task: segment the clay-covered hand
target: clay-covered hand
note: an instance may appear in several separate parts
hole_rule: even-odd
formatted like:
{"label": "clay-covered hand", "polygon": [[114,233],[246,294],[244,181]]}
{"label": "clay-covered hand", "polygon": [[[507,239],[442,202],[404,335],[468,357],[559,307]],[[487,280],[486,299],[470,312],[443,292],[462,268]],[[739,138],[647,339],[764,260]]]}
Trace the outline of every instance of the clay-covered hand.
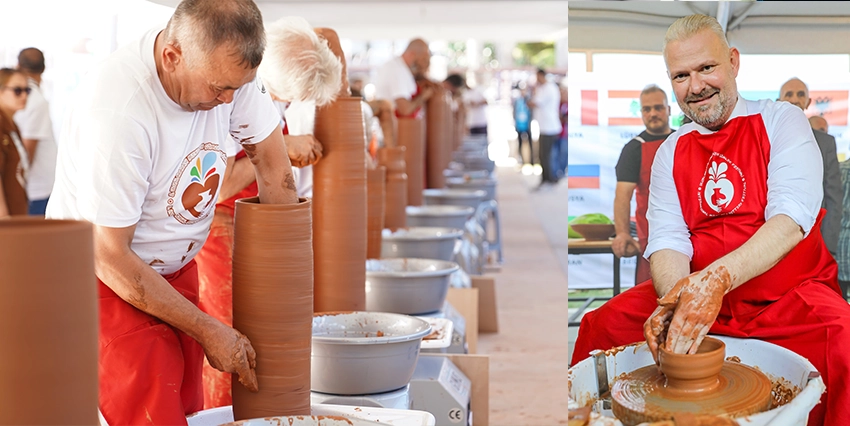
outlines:
{"label": "clay-covered hand", "polygon": [[671,352],[682,354],[686,353],[695,354],[700,344],[713,324],[720,310],[724,295],[731,289],[732,279],[727,269],[723,265],[704,269],[681,279],[675,285],[666,295],[659,300],[659,306],[674,306],[674,313],[666,336],[665,349]]}
{"label": "clay-covered hand", "polygon": [[237,373],[239,381],[251,392],[258,392],[258,384],[255,371],[256,365],[256,353],[247,337],[238,331],[222,323],[203,346],[207,358],[211,366],[222,372]]}
{"label": "clay-covered hand", "polygon": [[427,86],[422,87],[419,96],[420,97],[425,101],[429,100],[433,95],[435,91],[433,87],[429,85],[425,85]]}
{"label": "clay-covered hand", "polygon": [[644,336],[650,351],[656,364],[658,363],[658,350],[660,346],[664,344],[670,323],[675,309],[675,305],[658,306],[645,323],[644,326]]}
{"label": "clay-covered hand", "polygon": [[612,251],[616,257],[632,257],[640,254],[640,246],[630,235],[618,233],[612,242]]}
{"label": "clay-covered hand", "polygon": [[321,143],[312,135],[285,135],[285,141],[287,150],[292,166],[297,167],[303,167],[317,163],[322,156],[322,150]]}

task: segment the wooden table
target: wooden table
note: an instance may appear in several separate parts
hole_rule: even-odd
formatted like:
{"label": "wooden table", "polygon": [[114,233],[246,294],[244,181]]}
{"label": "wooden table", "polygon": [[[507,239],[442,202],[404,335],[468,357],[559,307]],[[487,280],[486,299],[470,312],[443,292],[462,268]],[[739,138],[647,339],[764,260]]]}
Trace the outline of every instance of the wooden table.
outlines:
{"label": "wooden table", "polygon": [[568,254],[574,254],[578,255],[585,254],[611,254],[613,257],[613,295],[610,297],[601,297],[597,296],[576,298],[569,298],[569,300],[585,302],[574,314],[570,316],[568,326],[579,326],[581,322],[577,320],[581,315],[594,301],[601,300],[608,300],[619,294],[621,290],[620,273],[620,258],[613,253],[612,248],[612,240],[594,241],[588,241],[584,239],[568,239]]}

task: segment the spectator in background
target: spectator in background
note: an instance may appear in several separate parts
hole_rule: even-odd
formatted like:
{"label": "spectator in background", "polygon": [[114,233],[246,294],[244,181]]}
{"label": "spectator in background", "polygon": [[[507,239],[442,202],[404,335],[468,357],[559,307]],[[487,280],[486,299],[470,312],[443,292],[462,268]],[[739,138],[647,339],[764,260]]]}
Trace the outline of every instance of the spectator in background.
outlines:
{"label": "spectator in background", "polygon": [[[529,105],[530,97],[526,87],[518,85],[514,89],[518,92],[513,101],[513,116],[515,124],[515,128],[517,133],[518,151],[521,160],[523,164],[534,165],[534,154],[533,143],[530,131],[531,113]],[[527,143],[529,150],[529,159],[526,163],[523,151],[523,139]]]}
{"label": "spectator in background", "polygon": [[542,170],[540,186],[557,183],[558,179],[552,169],[552,147],[557,141],[562,129],[559,117],[560,97],[560,91],[557,85],[553,82],[548,81],[545,70],[537,69],[537,82],[532,99],[529,104],[533,111],[534,118],[538,123],[540,129],[539,142],[539,153]]}
{"label": "spectator in background", "polygon": [[27,215],[28,201],[25,189],[28,166],[27,155],[18,129],[13,120],[13,115],[25,107],[30,89],[27,85],[26,77],[18,71],[8,68],[0,69],[0,219],[13,215]]}
{"label": "spectator in background", "polygon": [[[837,248],[844,202],[841,179],[838,164],[835,138],[827,133],[813,129],[813,133],[821,154],[823,165],[823,198],[822,207],[827,210],[821,226],[821,231],[828,250],[833,257],[837,257]],[[783,85],[780,91],[780,100],[793,104],[805,111],[811,103],[808,89],[805,83],[796,78],[792,78]]]}
{"label": "spectator in background", "polygon": [[363,89],[365,85],[365,78],[361,75],[352,76],[349,80],[349,85],[352,97],[360,97],[365,99],[365,95],[363,93]]}
{"label": "spectator in background", "polygon": [[416,79],[423,78],[430,65],[430,53],[427,43],[421,39],[414,39],[408,45],[402,56],[393,58],[378,68],[375,83],[376,88],[375,95],[376,99],[386,99],[392,102],[398,117],[414,117],[433,93],[433,88],[425,86],[422,90],[417,86]]}
{"label": "spectator in background", "polygon": [[828,133],[828,124],[826,120],[821,116],[813,116],[809,118],[809,122],[812,128],[819,131],[824,133]]}
{"label": "spectator in background", "polygon": [[[669,117],[671,112],[666,93],[656,85],[649,85],[640,93],[640,101],[642,120],[646,129],[626,144],[623,148],[616,167],[617,183],[614,202],[614,219],[616,230],[616,236],[612,243],[612,252],[619,257],[629,257],[638,255],[637,265],[635,273],[635,284],[651,279],[649,262],[642,256],[647,246],[649,231],[646,215],[648,206],[651,169],[657,150],[672,131],[669,125]],[[632,197],[636,190],[637,195],[635,216],[638,239],[637,243],[632,237],[630,230],[630,209]]]}
{"label": "spectator in background", "polygon": [[850,287],[850,207],[846,203],[850,202],[850,159],[839,163],[839,171],[842,183],[844,205],[841,217],[836,260],[838,264],[838,278],[842,296],[848,300],[848,287]]}
{"label": "spectator in background", "polygon": [[565,177],[568,159],[567,123],[568,105],[567,107],[568,92],[565,78],[559,86],[561,101],[559,107],[559,118],[562,126],[562,130],[558,139],[553,146],[552,160],[553,166],[553,173],[560,179]]}
{"label": "spectator in background", "polygon": [[44,215],[47,203],[54,184],[57,151],[50,114],[49,106],[41,90],[42,75],[45,69],[45,62],[43,53],[37,48],[27,48],[20,52],[18,58],[18,70],[27,78],[27,84],[31,91],[28,97],[25,108],[15,114],[14,119],[19,127],[23,144],[26,150],[29,161],[29,170],[26,190],[29,201],[28,212],[32,215]]}
{"label": "spectator in background", "polygon": [[466,124],[469,134],[474,135],[487,135],[487,122],[486,111],[487,101],[479,85],[471,89],[465,82],[461,93],[464,106],[467,112],[466,117]]}

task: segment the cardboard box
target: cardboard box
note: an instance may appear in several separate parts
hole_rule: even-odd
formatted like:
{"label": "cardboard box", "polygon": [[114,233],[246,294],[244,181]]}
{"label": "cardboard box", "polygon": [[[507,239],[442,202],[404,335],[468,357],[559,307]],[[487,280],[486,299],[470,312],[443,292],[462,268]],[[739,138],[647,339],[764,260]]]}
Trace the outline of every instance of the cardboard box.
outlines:
{"label": "cardboard box", "polygon": [[498,319],[495,278],[488,276],[471,276],[472,287],[478,289],[478,295],[479,299],[478,308],[478,329],[480,333],[498,333]]}
{"label": "cardboard box", "polygon": [[449,288],[447,300],[464,318],[466,322],[466,336],[469,355],[477,353],[478,330],[479,328],[478,321],[479,315],[478,311],[479,291],[477,288]]}

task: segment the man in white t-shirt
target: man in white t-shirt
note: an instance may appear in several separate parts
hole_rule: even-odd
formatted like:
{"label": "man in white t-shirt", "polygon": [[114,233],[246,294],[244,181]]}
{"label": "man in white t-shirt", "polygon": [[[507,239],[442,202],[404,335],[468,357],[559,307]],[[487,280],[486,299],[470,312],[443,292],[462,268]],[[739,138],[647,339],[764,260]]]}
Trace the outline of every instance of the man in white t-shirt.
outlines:
{"label": "man in white t-shirt", "polygon": [[537,85],[529,105],[533,110],[533,117],[539,124],[539,153],[542,170],[540,185],[558,183],[558,176],[553,169],[552,154],[552,147],[557,141],[562,129],[559,113],[560,105],[560,90],[556,84],[547,80],[546,73],[542,68],[537,70]]}
{"label": "man in white t-shirt", "polygon": [[395,107],[397,117],[411,118],[415,117],[424,104],[432,96],[434,89],[428,84],[420,90],[417,84],[417,78],[423,79],[430,65],[430,53],[427,43],[420,39],[414,39],[409,44],[402,55],[394,58],[384,64],[378,69],[375,84],[375,98],[391,100]]}
{"label": "man in white t-shirt", "polygon": [[41,89],[42,75],[45,69],[45,62],[43,53],[37,48],[26,48],[19,53],[17,69],[27,77],[28,85],[31,91],[28,97],[26,107],[15,114],[14,119],[20,130],[22,139],[30,161],[26,190],[29,201],[29,215],[44,215],[46,206],[54,183],[57,149],[55,141],[49,107]]}
{"label": "man in white t-shirt", "polygon": [[279,124],[280,118],[264,86],[254,78],[266,44],[261,13],[252,0],[187,0],[179,4],[165,30],[154,30],[112,54],[81,82],[61,134],[55,187],[47,208],[47,217],[88,220],[95,225],[95,270],[99,280],[100,344],[100,408],[108,424],[186,424],[185,415],[203,408],[201,370],[204,354],[215,368],[236,374],[245,387],[257,391],[255,352],[245,335],[197,309],[198,281],[194,257],[207,238],[218,193],[228,165],[229,138],[236,138],[251,159],[258,177],[261,203],[297,203],[294,180]]}
{"label": "man in white t-shirt", "polygon": [[466,125],[470,135],[487,135],[487,124],[486,111],[487,101],[484,95],[481,91],[480,87],[468,88],[462,92],[462,97],[466,112]]}

